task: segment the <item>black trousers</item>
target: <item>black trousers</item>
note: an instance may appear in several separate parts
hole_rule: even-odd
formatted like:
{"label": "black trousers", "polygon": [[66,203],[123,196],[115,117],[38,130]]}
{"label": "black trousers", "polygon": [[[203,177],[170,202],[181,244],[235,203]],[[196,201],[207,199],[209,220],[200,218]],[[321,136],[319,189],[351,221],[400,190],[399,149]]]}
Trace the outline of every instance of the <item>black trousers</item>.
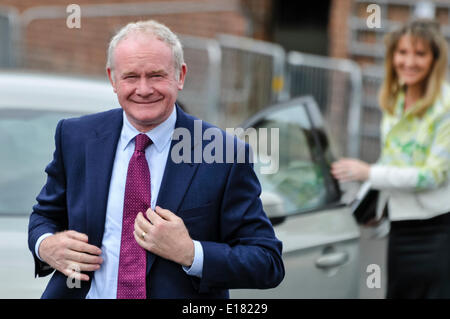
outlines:
{"label": "black trousers", "polygon": [[388,249],[388,277],[387,298],[417,299],[440,298],[450,298],[450,212],[427,220],[418,220],[396,221],[391,222],[391,228],[389,236]]}

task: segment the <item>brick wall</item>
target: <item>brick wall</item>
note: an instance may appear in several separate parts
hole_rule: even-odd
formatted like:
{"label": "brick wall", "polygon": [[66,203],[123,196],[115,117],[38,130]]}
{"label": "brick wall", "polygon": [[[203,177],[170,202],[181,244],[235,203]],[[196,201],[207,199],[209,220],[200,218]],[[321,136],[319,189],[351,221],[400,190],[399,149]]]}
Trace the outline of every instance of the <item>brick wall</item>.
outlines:
{"label": "brick wall", "polygon": [[[159,0],[14,0],[0,0],[0,5],[11,6],[16,8],[21,12],[37,6],[57,6],[64,9],[68,5],[74,2],[82,7],[82,29],[72,29],[66,28],[66,18],[52,19],[40,19],[32,21],[23,32],[23,66],[27,68],[61,72],[103,75],[107,44],[110,38],[119,27],[131,21],[153,18],[167,25],[177,33],[195,35],[205,37],[213,37],[218,33],[226,33],[245,36],[249,36],[259,39],[270,41],[271,36],[273,0],[225,0],[236,3],[236,11],[227,12],[183,13],[178,14],[92,18],[83,18],[83,5],[98,4],[163,2]],[[364,65],[373,63],[373,59],[365,57],[352,56],[348,49],[349,30],[348,25],[348,19],[352,12],[353,0],[331,0],[330,13],[330,19],[328,24],[329,38],[329,56],[344,58],[353,58]],[[164,0],[165,3],[196,1],[202,3],[215,2],[219,0]],[[396,16],[404,14],[401,8],[393,7],[391,15]],[[448,18],[447,13],[438,12],[440,18],[444,20]],[[371,35],[367,34],[367,39],[371,40]],[[365,14],[361,8],[360,13]]]}
{"label": "brick wall", "polygon": [[[25,29],[23,33],[24,39],[23,66],[29,68],[73,73],[104,74],[104,66],[106,45],[114,32],[121,26],[131,21],[153,18],[166,24],[177,33],[195,35],[205,37],[213,37],[218,33],[228,33],[237,35],[248,36],[269,41],[271,39],[273,0],[225,0],[236,4],[236,10],[224,12],[186,13],[147,16],[88,18],[82,18],[82,29],[70,29],[65,26],[66,18],[54,19],[41,19],[32,21]],[[363,18],[368,16],[366,10],[368,3],[359,3],[355,0],[331,0],[328,28],[329,36],[329,55],[333,57],[354,59],[363,66],[371,65],[377,62],[373,57],[355,54],[349,49],[350,30],[348,22],[351,15]],[[21,12],[37,6],[57,6],[64,9],[68,5],[74,2],[80,5],[83,11],[83,5],[95,4],[134,3],[150,3],[154,2],[175,3],[190,2],[209,3],[222,3],[218,0],[75,0],[0,0],[0,5],[15,7]],[[404,21],[409,18],[410,12],[409,7],[400,5],[388,5],[383,8],[383,16],[394,21]],[[358,38],[365,42],[382,44],[379,36],[372,30],[359,31]],[[447,24],[449,19],[449,11],[439,8],[436,12],[437,18],[442,24]]]}
{"label": "brick wall", "polygon": [[[167,25],[176,33],[194,35],[204,37],[213,37],[218,33],[226,33],[245,36],[251,30],[257,30],[262,27],[250,28],[252,24],[249,15],[245,13],[244,6],[239,0],[226,0],[230,3],[235,3],[234,10],[222,12],[184,13],[157,15],[121,16],[101,17],[97,18],[83,17],[83,5],[98,4],[153,2],[164,2],[155,0],[75,0],[0,0],[0,5],[12,6],[23,12],[27,9],[38,6],[57,6],[65,12],[65,8],[71,3],[75,3],[81,6],[81,29],[71,29],[66,26],[66,16],[56,19],[37,19],[30,22],[23,31],[22,55],[23,67],[33,69],[66,73],[101,75],[105,75],[106,47],[112,35],[122,26],[131,21],[154,19]],[[165,0],[164,3],[177,2],[220,3],[216,0]],[[248,0],[248,4],[252,5],[252,0]]]}
{"label": "brick wall", "polygon": [[351,12],[352,0],[332,0],[330,6],[329,31],[329,55],[333,57],[342,58],[348,58],[348,18]]}
{"label": "brick wall", "polygon": [[257,39],[268,41],[270,41],[272,18],[273,2],[278,0],[241,0],[242,6],[244,11],[246,15],[251,21],[250,27],[252,36]]}

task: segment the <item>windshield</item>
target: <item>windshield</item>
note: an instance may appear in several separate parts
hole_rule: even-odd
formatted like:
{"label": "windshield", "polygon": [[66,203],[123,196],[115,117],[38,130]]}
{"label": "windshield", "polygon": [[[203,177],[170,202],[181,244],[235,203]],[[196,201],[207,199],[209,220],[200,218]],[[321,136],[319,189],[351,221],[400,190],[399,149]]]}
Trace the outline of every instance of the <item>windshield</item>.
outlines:
{"label": "windshield", "polygon": [[46,181],[46,174],[44,170],[52,159],[54,148],[54,136],[56,125],[60,119],[81,115],[74,113],[67,113],[51,111],[20,110],[14,109],[2,109],[0,115],[0,214],[29,215],[36,201],[35,199]]}

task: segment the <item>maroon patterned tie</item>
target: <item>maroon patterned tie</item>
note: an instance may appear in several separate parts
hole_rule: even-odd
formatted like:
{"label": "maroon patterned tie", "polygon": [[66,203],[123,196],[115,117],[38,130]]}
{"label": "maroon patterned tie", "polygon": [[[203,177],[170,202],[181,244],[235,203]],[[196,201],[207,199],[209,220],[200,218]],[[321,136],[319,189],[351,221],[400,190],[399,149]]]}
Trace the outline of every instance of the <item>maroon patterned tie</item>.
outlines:
{"label": "maroon patterned tie", "polygon": [[133,235],[134,227],[134,223],[138,212],[145,213],[150,206],[151,200],[150,174],[148,164],[145,157],[145,150],[152,142],[148,136],[144,134],[138,134],[135,139],[135,150],[130,160],[128,168],[125,190],[122,229],[120,253],[118,277],[117,296],[118,299],[146,299],[146,251],[138,245]]}

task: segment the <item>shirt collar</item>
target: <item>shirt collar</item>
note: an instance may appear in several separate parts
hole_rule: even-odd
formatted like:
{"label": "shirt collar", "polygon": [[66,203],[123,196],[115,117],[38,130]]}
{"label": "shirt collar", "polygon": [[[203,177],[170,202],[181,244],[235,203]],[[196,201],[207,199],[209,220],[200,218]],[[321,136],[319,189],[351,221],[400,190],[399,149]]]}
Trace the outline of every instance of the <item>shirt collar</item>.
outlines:
{"label": "shirt collar", "polygon": [[[155,146],[156,150],[160,153],[171,139],[174,131],[177,116],[175,107],[174,105],[171,115],[163,122],[151,130],[145,133],[152,141]],[[130,123],[124,111],[123,116],[123,125],[121,135],[121,141],[123,146],[122,150],[123,152],[130,143],[137,135],[141,133]]]}

